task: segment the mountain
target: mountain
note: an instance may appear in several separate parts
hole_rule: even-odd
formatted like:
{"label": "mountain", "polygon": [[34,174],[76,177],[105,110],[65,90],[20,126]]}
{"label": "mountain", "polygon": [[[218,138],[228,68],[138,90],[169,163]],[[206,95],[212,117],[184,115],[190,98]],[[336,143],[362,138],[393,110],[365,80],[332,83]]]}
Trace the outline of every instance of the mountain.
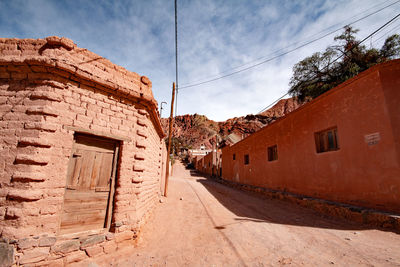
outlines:
{"label": "mountain", "polygon": [[[203,143],[208,149],[212,148],[215,141],[215,136],[218,135],[220,139],[232,133],[244,137],[258,130],[274,121],[298,108],[301,104],[291,97],[287,99],[282,99],[269,109],[259,114],[255,115],[250,114],[245,116],[232,118],[222,122],[217,122],[210,120],[205,116],[200,114],[178,116],[174,118],[173,131],[174,142],[185,148],[199,148]],[[168,133],[168,118],[162,118],[161,122],[165,133]]]}

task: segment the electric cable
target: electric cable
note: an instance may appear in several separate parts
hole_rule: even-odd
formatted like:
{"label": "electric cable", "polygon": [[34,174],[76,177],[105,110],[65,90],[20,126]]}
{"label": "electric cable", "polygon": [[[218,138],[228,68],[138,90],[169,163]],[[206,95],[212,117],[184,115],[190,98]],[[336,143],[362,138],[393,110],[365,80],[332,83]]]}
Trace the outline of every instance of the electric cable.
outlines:
{"label": "electric cable", "polygon": [[[364,42],[388,25],[393,21],[400,17],[400,13],[398,14],[387,22],[381,26],[376,30],[370,34],[366,37],[356,44],[351,48],[343,53],[330,63],[334,63],[357,47]],[[264,108],[259,112],[256,114],[259,114],[266,110],[268,108],[273,104],[275,103],[290,93],[288,92],[276,100],[271,104]],[[315,79],[318,76],[314,76],[311,80]]]}
{"label": "electric cable", "polygon": [[375,40],[373,40],[374,45],[375,44],[382,39],[386,37],[386,38],[389,37],[389,36],[394,34],[394,32],[395,32],[400,28],[400,24],[396,25],[393,25],[395,26],[391,29],[382,34],[382,35]]}
{"label": "electric cable", "polygon": [[[223,74],[231,71],[259,61],[278,53],[279,52],[289,48],[303,42],[308,39],[323,33],[339,25],[342,25],[334,31],[336,32],[340,30],[346,25],[350,25],[354,24],[375,14],[393,5],[398,3],[400,1],[396,1],[373,12],[356,20],[349,23],[344,23],[347,21],[367,12],[376,7],[386,3],[386,2],[379,3],[353,16],[340,22],[330,26],[315,34],[309,36],[303,40],[298,41],[291,44],[285,47],[279,49],[267,55],[253,60],[238,66],[231,68],[227,69],[210,77],[217,77]],[[196,83],[203,81],[209,77],[209,76],[192,82],[184,83],[182,86],[184,87],[191,84]],[[333,34],[334,32],[330,33]]]}
{"label": "electric cable", "polygon": [[[215,81],[234,75],[245,71],[256,67],[288,54],[304,47],[315,42],[328,36],[342,29],[342,27],[339,28],[334,30],[320,37],[314,39],[287,51],[272,57],[264,60],[258,63],[242,69],[223,75],[207,80],[201,82],[190,84],[180,87],[180,89],[188,88],[197,86],[201,85]],[[349,25],[351,25],[362,20],[383,10],[391,6],[400,2],[400,0],[397,1],[392,3],[374,12],[367,15],[348,24]]]}

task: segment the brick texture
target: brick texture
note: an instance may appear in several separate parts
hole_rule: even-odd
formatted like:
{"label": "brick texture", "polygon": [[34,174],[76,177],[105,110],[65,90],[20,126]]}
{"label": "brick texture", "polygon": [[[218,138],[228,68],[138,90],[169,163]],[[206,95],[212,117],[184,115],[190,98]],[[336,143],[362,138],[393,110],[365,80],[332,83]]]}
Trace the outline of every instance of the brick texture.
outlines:
{"label": "brick texture", "polygon": [[[66,180],[67,170],[75,133],[80,132],[120,140],[120,155],[117,172],[113,214],[112,230],[118,234],[128,233],[117,238],[128,236],[132,240],[159,198],[165,172],[163,163],[166,155],[164,137],[157,111],[157,103],[154,99],[151,88],[151,82],[148,78],[129,71],[85,49],[79,49],[69,38],[49,37],[45,39],[0,39],[0,154],[0,222],[1,236],[10,240],[22,240],[14,245],[26,262],[47,261],[59,261],[59,258],[50,258],[57,254],[66,263],[75,262],[102,253],[103,247],[106,253],[113,251],[114,241],[101,237],[97,239],[104,242],[100,248],[84,250],[86,246],[76,239],[62,240],[58,237]],[[60,245],[69,243],[72,247]],[[96,242],[89,238],[86,242]]]}

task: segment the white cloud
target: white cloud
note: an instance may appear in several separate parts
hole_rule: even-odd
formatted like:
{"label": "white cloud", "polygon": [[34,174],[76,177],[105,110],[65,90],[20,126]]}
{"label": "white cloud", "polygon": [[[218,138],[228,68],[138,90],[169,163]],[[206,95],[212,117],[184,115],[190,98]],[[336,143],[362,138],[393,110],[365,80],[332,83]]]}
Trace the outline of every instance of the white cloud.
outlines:
{"label": "white cloud", "polygon": [[[297,42],[302,43],[359,18],[388,4],[387,1],[366,0],[291,1],[265,1],[261,0],[245,1],[220,1],[210,0],[178,1],[179,77],[179,85],[215,77],[215,75],[233,68],[266,56],[276,55],[277,50]],[[0,1],[0,35],[4,37],[31,38],[41,38],[51,35],[65,36],[72,39],[80,46],[88,49],[130,70],[149,77],[153,83],[153,92],[158,102],[170,101],[172,83],[175,79],[174,10],[173,1],[154,0],[150,1],[55,1],[47,0],[25,1]],[[247,71],[201,86],[183,89],[179,92],[178,107],[178,114],[195,113],[204,114],[213,120],[224,120],[228,118],[257,112],[287,91],[292,67],[295,63],[314,52],[324,50],[326,46],[332,43],[333,35],[287,55]],[[400,3],[357,23],[355,27],[360,28],[359,39],[363,38],[395,15]],[[163,113],[165,117],[169,113],[169,103]],[[377,45],[381,45],[385,38],[381,38]],[[325,30],[332,25],[336,27]],[[398,21],[392,28],[398,25]]]}

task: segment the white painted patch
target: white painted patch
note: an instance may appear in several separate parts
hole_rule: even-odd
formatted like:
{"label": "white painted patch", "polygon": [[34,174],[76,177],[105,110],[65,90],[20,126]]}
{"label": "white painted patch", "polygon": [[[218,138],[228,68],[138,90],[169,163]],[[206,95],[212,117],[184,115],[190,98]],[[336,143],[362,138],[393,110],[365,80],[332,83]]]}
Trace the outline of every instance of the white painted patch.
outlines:
{"label": "white painted patch", "polygon": [[239,182],[240,178],[238,173],[236,173],[235,177],[235,181],[238,182]]}
{"label": "white painted patch", "polygon": [[364,136],[365,142],[370,146],[378,144],[381,139],[380,134],[378,131],[377,133],[375,133],[369,134]]}

